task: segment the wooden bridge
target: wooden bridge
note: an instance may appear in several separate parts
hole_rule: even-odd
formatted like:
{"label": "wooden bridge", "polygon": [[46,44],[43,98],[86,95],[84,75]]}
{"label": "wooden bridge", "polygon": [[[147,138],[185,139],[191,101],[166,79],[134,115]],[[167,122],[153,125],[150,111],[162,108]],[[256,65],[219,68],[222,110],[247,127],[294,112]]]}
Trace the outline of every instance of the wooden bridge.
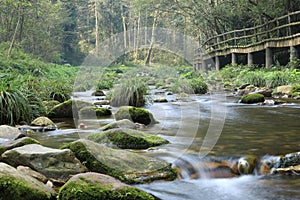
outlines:
{"label": "wooden bridge", "polygon": [[194,67],[205,71],[214,69],[218,70],[227,64],[246,64],[250,65],[255,64],[263,65],[267,68],[271,67],[275,62],[279,62],[281,64],[287,64],[292,58],[298,58],[298,52],[300,49],[300,10],[275,19],[264,24],[255,27],[232,31],[212,37],[203,43],[199,48],[195,50]]}

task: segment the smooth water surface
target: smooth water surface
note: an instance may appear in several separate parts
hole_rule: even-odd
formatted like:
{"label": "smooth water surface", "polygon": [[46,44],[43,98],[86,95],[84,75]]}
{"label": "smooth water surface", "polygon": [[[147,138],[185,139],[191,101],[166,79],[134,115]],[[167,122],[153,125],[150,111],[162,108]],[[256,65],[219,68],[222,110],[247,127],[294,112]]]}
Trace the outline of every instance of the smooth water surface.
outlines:
{"label": "smooth water surface", "polygon": [[[251,154],[261,157],[265,155],[277,155],[300,151],[300,104],[296,102],[275,106],[247,105],[237,103],[238,99],[224,94],[211,94],[213,95],[193,96],[176,101],[176,95],[167,96],[169,103],[156,103],[146,107],[160,123],[146,128],[144,131],[159,135],[169,140],[171,144],[136,152],[146,155],[160,158],[172,163],[180,159],[185,160],[187,164],[192,165],[198,162],[190,158],[189,154],[198,155],[200,160],[206,155],[218,157],[239,157]],[[255,200],[292,200],[300,199],[300,176],[279,176],[275,175],[265,176],[251,175],[231,178],[197,179],[191,179],[187,177],[170,182],[157,182],[135,186],[149,192],[162,199],[169,200],[190,199],[194,200],[211,199],[230,200],[234,199]],[[50,132],[36,136],[45,146],[58,147],[64,143],[72,141],[92,132],[99,131],[98,128],[113,121],[113,117],[100,119],[89,119],[82,122],[88,125],[86,130],[78,130],[72,125],[68,128],[64,123],[60,124],[61,130]],[[118,108],[112,108],[113,112]]]}

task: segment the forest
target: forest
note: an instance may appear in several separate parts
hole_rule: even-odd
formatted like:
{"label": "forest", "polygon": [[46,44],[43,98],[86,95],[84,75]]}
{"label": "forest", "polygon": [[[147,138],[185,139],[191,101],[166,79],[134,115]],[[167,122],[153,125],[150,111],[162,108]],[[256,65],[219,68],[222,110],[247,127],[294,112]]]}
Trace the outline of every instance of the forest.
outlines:
{"label": "forest", "polygon": [[[159,27],[179,31],[193,38],[198,41],[199,45],[212,36],[229,31],[258,25],[293,11],[299,10],[300,0],[184,0],[169,0],[167,1],[155,0],[75,0],[71,1],[63,0],[0,0],[0,43],[6,43],[7,48],[5,54],[1,57],[10,57],[12,49],[19,49],[43,61],[60,64],[80,65],[85,57],[91,53],[102,42],[116,34],[131,30],[133,34],[139,34],[139,30],[143,27]],[[146,55],[139,55],[143,60]],[[130,38],[128,34],[125,38]],[[149,40],[152,38],[145,38]]]}
{"label": "forest", "polygon": [[300,0],[0,0],[0,199],[41,200],[116,200],[130,200],[134,199],[149,200],[215,199],[232,200],[299,200],[300,192],[300,133]]}

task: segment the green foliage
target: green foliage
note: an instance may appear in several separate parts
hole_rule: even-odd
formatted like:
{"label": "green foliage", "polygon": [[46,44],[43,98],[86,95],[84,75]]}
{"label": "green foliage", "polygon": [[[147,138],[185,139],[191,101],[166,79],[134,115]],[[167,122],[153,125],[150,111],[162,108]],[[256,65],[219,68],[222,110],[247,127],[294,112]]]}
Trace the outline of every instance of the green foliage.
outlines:
{"label": "green foliage", "polygon": [[262,71],[250,71],[246,73],[241,75],[240,77],[240,81],[244,83],[248,83],[257,87],[265,87],[267,84],[265,77],[265,73]]}
{"label": "green foliage", "polygon": [[216,80],[214,78],[220,76],[222,80],[223,84],[230,84],[235,86],[239,86],[243,84],[249,84],[253,85],[257,87],[266,87],[275,88],[282,85],[294,84],[300,82],[300,72],[296,69],[290,70],[283,66],[278,66],[271,69],[258,69],[246,66],[236,65],[228,65],[219,72],[214,71],[209,73],[208,77],[206,81]]}
{"label": "green foliage", "polygon": [[30,105],[28,104],[28,100],[25,95],[19,90],[8,82],[2,82],[0,86],[0,123],[3,124],[14,125],[22,121],[30,122],[33,118],[30,114],[32,110],[31,109]]}
{"label": "green foliage", "polygon": [[291,76],[291,72],[288,70],[284,70],[286,71],[276,71],[267,73],[265,76],[267,84],[267,86],[271,88],[275,88],[279,86],[286,85],[292,82],[289,80],[291,79],[290,74]]}
{"label": "green foliage", "polygon": [[190,84],[195,94],[203,94],[207,93],[208,87],[207,85],[201,77],[197,78],[193,78],[189,80],[189,84]]}
{"label": "green foliage", "polygon": [[300,59],[296,58],[292,58],[289,62],[287,66],[291,69],[300,69]]}
{"label": "green foliage", "polygon": [[120,106],[124,106],[128,105],[130,106],[141,107],[145,105],[146,101],[145,95],[148,89],[148,87],[142,78],[136,77],[131,77],[133,78],[128,78],[122,79],[121,83],[114,88],[111,99],[111,105],[119,107]]}

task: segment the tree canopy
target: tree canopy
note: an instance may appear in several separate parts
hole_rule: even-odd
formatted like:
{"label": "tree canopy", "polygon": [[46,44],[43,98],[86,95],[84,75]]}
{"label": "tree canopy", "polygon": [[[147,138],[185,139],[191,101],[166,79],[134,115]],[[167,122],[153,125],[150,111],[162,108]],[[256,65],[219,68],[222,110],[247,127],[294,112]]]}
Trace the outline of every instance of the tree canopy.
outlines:
{"label": "tree canopy", "polygon": [[[229,31],[254,26],[283,15],[300,9],[300,0],[169,0],[165,1],[159,0],[74,0],[70,1],[62,0],[0,0],[0,42],[8,42],[10,47],[6,56],[9,57],[11,50],[20,48],[36,57],[48,62],[61,63],[69,63],[73,65],[79,65],[82,61],[84,57],[90,53],[102,42],[116,34],[124,32],[128,30],[134,30],[131,34],[139,34],[140,27],[161,27],[179,31],[196,39],[200,44],[205,40],[215,35]],[[133,36],[124,34],[124,48],[131,42],[139,42],[125,39]],[[150,34],[146,39],[151,40]],[[144,56],[146,59],[147,55],[145,52]]]}

